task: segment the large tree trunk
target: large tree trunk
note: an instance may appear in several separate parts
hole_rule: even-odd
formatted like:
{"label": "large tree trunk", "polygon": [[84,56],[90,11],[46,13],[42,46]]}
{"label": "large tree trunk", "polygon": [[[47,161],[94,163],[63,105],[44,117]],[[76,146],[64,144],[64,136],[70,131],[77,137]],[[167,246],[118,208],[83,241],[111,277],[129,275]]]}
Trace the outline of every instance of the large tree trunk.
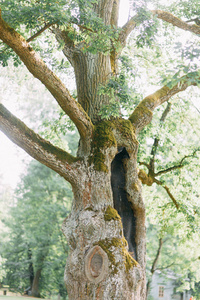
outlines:
{"label": "large tree trunk", "polygon": [[[145,270],[145,210],[141,194],[141,184],[138,178],[136,162],[138,143],[135,135],[151,121],[154,109],[191,85],[196,85],[196,80],[192,81],[193,76],[183,76],[179,82],[171,87],[167,85],[145,98],[134,110],[128,120],[110,118],[110,121],[101,121],[100,113],[102,108],[112,103],[108,94],[101,95],[97,92],[101,85],[106,85],[111,76],[117,76],[117,59],[120,52],[125,45],[127,37],[137,24],[133,16],[118,32],[117,23],[120,0],[99,0],[97,1],[77,1],[79,15],[70,25],[70,18],[66,26],[54,25],[52,29],[58,41],[64,41],[63,52],[73,66],[76,79],[78,102],[73,98],[66,87],[61,81],[47,66],[24,38],[6,23],[2,17],[0,8],[0,39],[6,44],[13,49],[31,73],[43,83],[56,100],[59,105],[75,124],[80,135],[80,143],[77,158],[73,156],[42,138],[9,112],[4,106],[0,103],[0,128],[11,140],[22,148],[34,158],[55,171],[71,183],[74,194],[74,200],[71,215],[64,221],[63,230],[69,242],[70,252],[65,273],[65,279],[70,299],[103,299],[124,299],[145,300],[146,295]],[[158,10],[153,12],[160,18],[168,21],[179,27],[197,33],[198,28],[191,26],[167,13]],[[91,9],[90,14],[95,16],[94,21],[81,23],[81,13]],[[37,270],[32,288],[37,291],[38,282],[41,270]],[[96,27],[96,22],[99,17],[103,21]],[[77,39],[70,35],[70,27],[73,32]],[[107,49],[102,49],[104,42]],[[83,34],[79,40],[79,33]],[[85,7],[90,2],[91,6]]]}
{"label": "large tree trunk", "polygon": [[[137,176],[136,160],[138,144],[131,123],[127,120],[119,119],[112,121],[102,121],[95,126],[95,132],[92,143],[92,150],[87,157],[85,157],[79,170],[79,185],[73,186],[74,196],[74,204],[70,215],[65,221],[63,225],[63,231],[67,238],[70,248],[70,253],[67,262],[65,274],[65,281],[70,299],[91,299],[126,299],[145,300],[145,210],[141,195],[141,186]],[[116,193],[112,192],[111,179],[111,172],[116,169],[111,170],[111,165],[118,151],[123,147],[129,155],[122,157],[123,168],[125,179],[123,191],[132,207],[135,218],[133,219],[129,207],[119,205],[121,219],[113,206],[113,196],[116,197]],[[124,233],[128,241],[128,245],[124,237]],[[130,248],[131,253],[127,252]],[[119,197],[116,201],[120,201]]]}

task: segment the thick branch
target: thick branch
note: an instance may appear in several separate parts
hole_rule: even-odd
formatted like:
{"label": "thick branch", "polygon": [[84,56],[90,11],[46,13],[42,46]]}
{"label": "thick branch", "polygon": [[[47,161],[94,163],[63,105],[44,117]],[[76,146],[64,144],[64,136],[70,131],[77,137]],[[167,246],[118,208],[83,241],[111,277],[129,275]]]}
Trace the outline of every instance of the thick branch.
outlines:
{"label": "thick branch", "polygon": [[125,46],[127,38],[132,31],[133,31],[136,26],[137,25],[135,21],[135,17],[132,17],[131,19],[127,21],[127,23],[123,26],[119,35],[119,41],[121,42],[122,46]]}
{"label": "thick branch", "polygon": [[53,145],[49,142],[45,140],[28,127],[21,121],[12,114],[0,103],[0,130],[6,134],[10,140],[26,151],[27,153],[40,162],[58,173],[68,181],[73,184],[75,182],[76,176],[74,167],[71,165],[79,160],[65,151]]}
{"label": "thick branch", "polygon": [[[46,25],[37,32],[26,40],[28,42],[32,41],[40,35],[47,29],[51,27],[53,24],[54,23],[47,23],[49,24],[44,24]],[[5,52],[8,48],[11,52],[11,50],[9,46],[8,45],[4,50],[0,52],[1,53]]]}
{"label": "thick branch", "polygon": [[42,60],[39,56],[30,46],[25,39],[12,28],[0,17],[0,37],[2,41],[12,48],[24,63],[30,72],[44,84],[54,97],[58,103],[61,107],[71,119],[77,127],[78,130],[82,138],[85,139],[91,136],[93,127],[91,122],[88,116],[81,106],[80,106],[70,94],[68,90],[60,80],[47,66]]}
{"label": "thick branch", "polygon": [[120,1],[118,0],[114,0],[113,3],[112,11],[111,16],[111,26],[115,26],[117,29],[119,14],[119,9]]}
{"label": "thick branch", "polygon": [[153,94],[148,96],[141,101],[129,118],[136,130],[136,133],[139,133],[147,124],[151,122],[153,114],[154,109],[168,100],[174,95],[180,92],[185,90],[188,86],[196,85],[195,81],[191,80],[190,74],[187,75],[182,77],[180,82],[175,85],[171,88],[170,89],[167,85],[157,91]]}
{"label": "thick branch", "polygon": [[185,22],[171,14],[171,13],[165,11],[157,10],[153,10],[152,13],[158,17],[159,19],[163,19],[162,20],[172,24],[172,25],[182,29],[186,31],[189,31],[198,35],[200,34],[200,26],[198,26],[195,24],[191,25],[186,22]]}

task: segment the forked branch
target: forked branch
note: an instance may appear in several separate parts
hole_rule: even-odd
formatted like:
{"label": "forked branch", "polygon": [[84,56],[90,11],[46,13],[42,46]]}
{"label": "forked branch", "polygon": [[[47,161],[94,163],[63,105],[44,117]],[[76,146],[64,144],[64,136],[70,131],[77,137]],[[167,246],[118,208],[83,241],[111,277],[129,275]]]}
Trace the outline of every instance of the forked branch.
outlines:
{"label": "forked branch", "polygon": [[61,81],[47,66],[36,52],[32,49],[27,41],[18,33],[12,28],[2,19],[0,14],[0,39],[9,46],[13,49],[23,62],[31,73],[42,82],[51,93],[57,101],[60,106],[75,124],[83,140],[87,140],[91,136],[93,127],[90,119],[87,114],[79,104],[75,100],[70,94],[68,90]]}
{"label": "forked branch", "polygon": [[132,17],[131,19],[127,21],[127,23],[123,26],[119,35],[119,41],[121,42],[122,46],[125,46],[127,38],[132,31],[133,31],[136,26],[137,25],[135,21],[135,17]]}
{"label": "forked branch", "polygon": [[184,167],[184,161],[188,158],[194,158],[196,154],[196,153],[200,151],[200,148],[198,148],[194,150],[192,154],[188,155],[186,155],[181,159],[179,164],[165,169],[157,172],[158,173],[154,173],[155,178],[157,176],[161,176],[159,175],[165,174],[174,170],[179,169],[183,167]]}
{"label": "forked branch", "polygon": [[155,183],[163,187],[164,188],[171,199],[176,208],[179,209],[180,207],[179,203],[176,200],[172,194],[167,186],[161,181],[155,178],[156,177],[152,174],[148,174],[143,170],[139,170],[138,176],[142,183],[148,185],[148,186],[152,186],[153,183]]}
{"label": "forked branch", "polygon": [[167,85],[158,90],[154,93],[144,98],[140,103],[135,109],[129,118],[135,128],[137,134],[138,133],[147,125],[147,124],[151,122],[153,114],[154,109],[160,105],[167,101],[174,95],[180,92],[185,90],[190,86],[195,86],[196,84],[196,79],[200,80],[200,78],[195,78],[195,80],[192,80],[192,75],[188,74],[188,75],[182,77],[177,84],[176,84],[171,88]]}

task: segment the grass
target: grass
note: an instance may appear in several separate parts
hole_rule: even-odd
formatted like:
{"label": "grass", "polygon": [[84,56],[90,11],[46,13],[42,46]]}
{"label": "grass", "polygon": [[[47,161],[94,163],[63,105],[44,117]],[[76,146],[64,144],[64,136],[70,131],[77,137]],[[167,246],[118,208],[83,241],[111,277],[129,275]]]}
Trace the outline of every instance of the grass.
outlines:
{"label": "grass", "polygon": [[[29,300],[33,299],[35,297],[31,297],[19,296],[9,296],[5,295],[7,296],[0,296],[0,300]],[[41,299],[39,298],[35,298],[36,299]]]}

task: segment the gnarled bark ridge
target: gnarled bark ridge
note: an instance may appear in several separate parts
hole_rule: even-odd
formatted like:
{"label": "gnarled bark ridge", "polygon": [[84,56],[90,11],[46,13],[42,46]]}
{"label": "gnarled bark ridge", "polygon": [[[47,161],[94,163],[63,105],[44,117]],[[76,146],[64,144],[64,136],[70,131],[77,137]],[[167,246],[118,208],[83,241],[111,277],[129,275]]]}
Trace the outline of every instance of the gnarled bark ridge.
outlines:
{"label": "gnarled bark ridge", "polygon": [[[69,216],[64,222],[63,231],[69,243],[70,251],[65,272],[65,280],[70,300],[112,299],[127,300],[144,300],[146,296],[145,267],[145,208],[142,197],[141,186],[136,163],[138,146],[137,135],[152,119],[153,110],[179,92],[184,90],[190,85],[196,84],[184,76],[179,83],[171,88],[166,86],[144,99],[134,110],[128,120],[121,118],[112,118],[106,121],[102,119],[100,113],[102,108],[110,104],[111,99],[108,94],[99,94],[99,86],[105,86],[110,78],[117,75],[119,54],[125,45],[128,35],[137,26],[133,17],[119,30],[117,26],[119,7],[119,0],[98,0],[91,4],[92,13],[102,20],[102,25],[114,33],[107,42],[108,48],[104,51],[87,51],[96,35],[95,28],[89,28],[83,24],[67,24],[65,29],[56,25],[51,29],[59,43],[64,42],[63,52],[73,67],[76,79],[78,101],[75,100],[61,81],[48,67],[25,39],[5,22],[0,15],[0,39],[15,51],[31,73],[42,82],[54,97],[58,104],[74,123],[79,131],[80,139],[77,157],[72,156],[64,150],[54,146],[34,132],[12,114],[1,104],[0,109],[0,129],[15,143],[21,147],[33,157],[58,173],[71,183],[74,195],[72,210]],[[116,169],[112,167],[112,163],[121,149],[125,149],[127,156],[121,157],[120,166],[123,173],[123,192],[117,185],[113,193],[111,178],[115,180],[116,176],[111,175]],[[184,29],[199,33],[199,29],[193,25],[183,24],[173,16],[161,11],[153,11],[158,17]],[[71,27],[76,35],[77,25],[79,31],[89,37],[89,43],[84,40],[77,42],[69,35]],[[80,12],[84,9],[80,0],[79,5]],[[134,222],[129,218],[134,215]],[[131,208],[132,214],[128,213]]]}

